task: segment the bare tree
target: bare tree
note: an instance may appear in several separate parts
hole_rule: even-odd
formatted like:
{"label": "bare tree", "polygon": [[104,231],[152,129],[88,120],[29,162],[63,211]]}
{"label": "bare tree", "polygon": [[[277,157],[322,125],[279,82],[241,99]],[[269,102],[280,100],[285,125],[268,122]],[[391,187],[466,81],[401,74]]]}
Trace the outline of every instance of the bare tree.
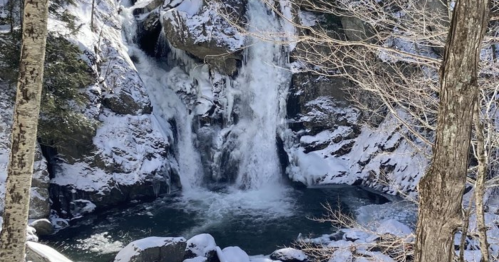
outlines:
{"label": "bare tree", "polygon": [[21,54],[12,135],[12,140],[6,189],[5,205],[3,217],[3,227],[0,236],[0,262],[19,262],[24,261],[25,252],[26,232],[29,208],[30,190],[36,146],[37,128],[40,109],[47,32],[48,0],[27,0],[24,5]]}

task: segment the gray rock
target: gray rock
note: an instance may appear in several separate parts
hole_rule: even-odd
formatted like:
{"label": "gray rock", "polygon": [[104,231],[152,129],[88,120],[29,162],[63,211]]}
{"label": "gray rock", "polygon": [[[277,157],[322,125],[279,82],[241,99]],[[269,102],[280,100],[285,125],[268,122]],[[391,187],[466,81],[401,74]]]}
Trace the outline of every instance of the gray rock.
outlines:
{"label": "gray rock", "polygon": [[116,255],[114,262],[181,262],[184,260],[185,250],[187,245],[185,238],[159,237],[149,237],[135,241],[129,244]]}
{"label": "gray rock", "polygon": [[[242,60],[242,54],[240,50],[244,46],[243,36],[239,34],[236,28],[223,17],[219,15],[221,11],[230,18],[235,18],[231,22],[235,23],[239,26],[244,27],[245,21],[244,17],[245,11],[245,0],[231,0],[220,2],[219,9],[211,2],[206,2],[200,11],[192,17],[174,8],[167,11],[163,18],[163,29],[166,37],[173,47],[183,50],[209,64],[221,72],[228,75],[234,75],[237,71],[238,60]],[[204,21],[208,22],[198,23],[190,23],[190,21]]]}
{"label": "gray rock", "polygon": [[362,41],[367,40],[373,36],[374,35],[374,31],[372,27],[361,20],[355,17],[342,17],[341,20],[342,26],[344,30],[345,35],[346,35],[348,40],[355,41]]}
{"label": "gray rock", "polygon": [[35,228],[37,236],[43,236],[52,234],[54,231],[53,225],[51,223],[48,219],[37,219],[39,220],[35,220],[32,222],[30,224],[31,227]]}

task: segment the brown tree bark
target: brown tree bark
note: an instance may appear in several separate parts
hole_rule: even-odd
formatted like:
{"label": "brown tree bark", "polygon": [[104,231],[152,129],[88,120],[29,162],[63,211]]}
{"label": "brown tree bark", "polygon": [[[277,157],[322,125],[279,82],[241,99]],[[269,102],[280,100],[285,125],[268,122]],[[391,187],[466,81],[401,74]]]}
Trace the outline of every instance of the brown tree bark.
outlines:
{"label": "brown tree bark", "polygon": [[48,0],[26,0],[24,4],[21,56],[14,115],[10,156],[6,189],[5,206],[3,216],[3,227],[0,236],[0,262],[19,262],[24,261],[26,236],[26,230],[28,218],[30,191],[35,153],[38,120],[39,116],[44,66],[48,15]]}
{"label": "brown tree bark", "polygon": [[454,255],[454,246],[453,242],[454,234],[462,223],[462,198],[465,186],[469,157],[471,130],[473,119],[474,106],[477,101],[479,91],[477,85],[479,56],[483,37],[488,24],[489,16],[489,0],[458,0],[454,10],[440,73],[440,99],[437,124],[436,139],[433,149],[433,155],[432,162],[427,173],[421,180],[419,184],[419,216],[416,235],[415,258],[416,262],[451,262]]}

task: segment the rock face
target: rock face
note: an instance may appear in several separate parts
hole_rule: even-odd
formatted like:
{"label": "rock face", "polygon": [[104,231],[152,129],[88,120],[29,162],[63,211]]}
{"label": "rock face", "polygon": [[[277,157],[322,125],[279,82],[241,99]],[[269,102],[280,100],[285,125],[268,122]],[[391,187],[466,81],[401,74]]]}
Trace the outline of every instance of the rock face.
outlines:
{"label": "rock face", "polygon": [[135,241],[129,244],[116,255],[114,262],[150,262],[154,261],[161,262],[182,262],[184,259],[186,246],[186,242],[184,238],[172,238],[150,237]]}
{"label": "rock face", "polygon": [[[10,137],[13,118],[12,114],[13,114],[15,91],[14,87],[8,86],[0,81],[0,88],[3,92],[0,92],[0,199],[4,199],[5,191],[5,184],[7,176],[7,169],[10,151]],[[50,212],[49,187],[49,173],[48,173],[46,161],[41,152],[39,147],[36,152],[31,192],[29,217],[33,219],[48,217]],[[0,203],[0,215],[3,210],[3,200]]]}
{"label": "rock face", "polygon": [[[244,18],[246,1],[242,0],[232,0],[228,1],[213,2],[201,1],[166,1],[165,4],[166,11],[163,17],[163,29],[166,37],[172,46],[185,51],[199,59],[211,65],[222,73],[229,75],[235,74],[237,70],[238,61],[242,60],[241,50],[244,44],[244,37],[238,33],[237,26],[244,27]],[[222,17],[220,14],[224,14],[227,18]],[[234,22],[233,26],[228,21]]]}
{"label": "rock face", "polygon": [[[52,168],[51,191],[54,208],[59,211],[59,216],[69,218],[78,217],[92,211],[118,205],[134,199],[153,198],[181,187],[175,157],[172,147],[173,137],[165,136],[154,120],[151,103],[146,88],[127,52],[122,36],[122,29],[125,35],[136,27],[122,27],[121,18],[118,13],[119,3],[108,0],[100,2],[95,11],[95,25],[103,31],[99,34],[91,31],[88,25],[82,26],[76,34],[68,34],[69,40],[78,45],[82,49],[83,57],[98,78],[95,85],[89,86],[85,91],[90,102],[82,110],[86,116],[99,122],[97,130],[91,135],[86,148],[81,148],[74,153],[46,151]],[[64,24],[53,21],[55,25],[50,29],[59,32],[68,31]],[[162,3],[155,1],[146,6],[144,10],[152,10]],[[132,14],[123,14],[131,21],[135,19]],[[68,12],[80,12],[69,7]],[[72,145],[61,145],[63,149]]]}

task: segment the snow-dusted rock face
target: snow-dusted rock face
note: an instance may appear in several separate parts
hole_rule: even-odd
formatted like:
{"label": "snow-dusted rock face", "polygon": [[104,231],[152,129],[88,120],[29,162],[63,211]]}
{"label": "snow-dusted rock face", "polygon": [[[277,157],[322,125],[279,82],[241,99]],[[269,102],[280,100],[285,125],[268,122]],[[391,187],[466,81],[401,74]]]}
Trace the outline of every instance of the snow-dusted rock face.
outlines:
{"label": "snow-dusted rock face", "polygon": [[[162,21],[164,33],[166,37],[174,47],[185,51],[204,61],[218,69],[219,71],[228,75],[233,75],[237,70],[238,61],[242,60],[241,54],[241,50],[244,44],[244,38],[239,32],[237,27],[245,28],[245,16],[246,0],[214,1],[190,0],[166,0],[163,8]],[[230,21],[235,24],[227,22]]]}
{"label": "snow-dusted rock face", "polygon": [[[328,78],[308,72],[303,72],[306,65],[299,60],[304,54],[305,47],[300,43],[290,55],[297,60],[290,65],[294,73],[287,104],[288,120],[290,132],[285,136],[284,148],[287,153],[289,165],[286,170],[291,179],[309,186],[329,184],[352,184],[368,186],[387,193],[415,195],[417,183],[424,172],[428,163],[425,155],[430,149],[423,144],[407,140],[408,134],[399,121],[389,114],[380,117],[368,115],[360,110],[349,100],[345,90],[353,87],[351,83],[343,78]],[[345,39],[364,37],[369,34],[369,29],[360,21],[338,18],[337,21],[329,22],[328,27],[334,28],[338,38]],[[305,26],[314,26],[323,20],[312,13],[298,11],[298,21]],[[363,103],[378,103],[366,93],[365,97],[359,96]],[[344,31],[357,31],[348,33]]]}
{"label": "snow-dusted rock face", "polygon": [[[3,92],[0,92],[0,201],[0,214],[2,213],[4,204],[3,201],[5,194],[5,184],[7,177],[7,170],[10,151],[11,129],[13,118],[13,114],[15,95],[15,88],[4,84],[0,80],[0,88]],[[50,212],[49,187],[49,173],[48,173],[46,161],[41,152],[39,147],[36,152],[31,192],[29,218],[43,218],[48,216]]]}
{"label": "snow-dusted rock face", "polygon": [[[66,12],[75,15],[75,22],[81,25],[76,33],[67,35],[67,39],[82,49],[82,59],[87,62],[98,77],[93,85],[87,88],[86,93],[91,102],[82,109],[88,118],[97,120],[99,125],[87,150],[79,150],[77,157],[62,154],[50,155],[53,168],[51,196],[54,202],[54,208],[58,210],[62,216],[76,217],[100,208],[109,207],[135,199],[153,197],[180,186],[169,138],[162,133],[151,114],[152,106],[144,84],[128,54],[124,39],[127,33],[136,30],[135,23],[123,23],[122,18],[119,14],[120,4],[111,0],[101,1],[95,7],[93,31],[90,26],[91,8],[92,0],[82,0],[73,5],[69,5],[56,12]],[[63,35],[69,30],[62,21],[52,18],[49,22],[49,30]]]}

